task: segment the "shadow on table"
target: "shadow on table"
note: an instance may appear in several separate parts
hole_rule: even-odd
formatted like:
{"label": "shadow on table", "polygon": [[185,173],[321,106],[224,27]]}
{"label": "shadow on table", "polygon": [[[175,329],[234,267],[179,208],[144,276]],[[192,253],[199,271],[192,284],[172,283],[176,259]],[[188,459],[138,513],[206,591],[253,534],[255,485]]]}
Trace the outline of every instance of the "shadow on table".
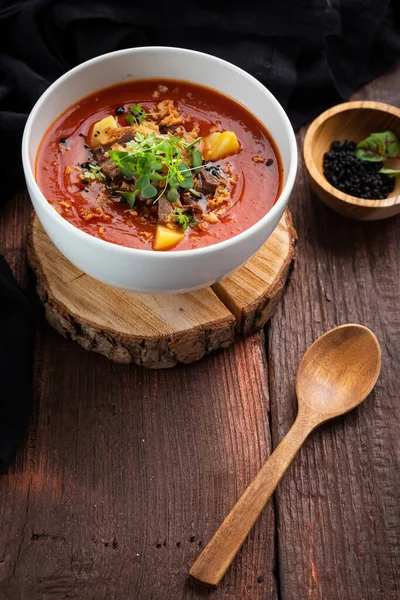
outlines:
{"label": "shadow on table", "polygon": [[364,247],[368,250],[376,250],[379,246],[386,245],[388,238],[395,233],[400,221],[400,215],[376,221],[359,221],[345,217],[335,212],[322,203],[314,192],[310,192],[309,210],[306,216],[306,225],[312,235],[322,249],[330,251],[335,254],[341,255],[353,251],[358,251]]}

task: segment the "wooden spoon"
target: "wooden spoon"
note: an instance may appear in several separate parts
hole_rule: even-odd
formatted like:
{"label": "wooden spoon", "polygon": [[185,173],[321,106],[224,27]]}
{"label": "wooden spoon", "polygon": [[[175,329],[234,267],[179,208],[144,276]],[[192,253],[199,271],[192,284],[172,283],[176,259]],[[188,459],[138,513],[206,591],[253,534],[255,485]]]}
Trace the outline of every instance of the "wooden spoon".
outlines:
{"label": "wooden spoon", "polygon": [[197,559],[190,571],[190,576],[206,584],[214,586],[218,585],[297,452],[311,431],[324,422],[352,410],[366,398],[373,388],[380,372],[381,354],[379,343],[373,333],[366,327],[355,324],[348,324],[333,329],[324,334],[311,345],[303,357],[298,370],[296,384],[296,391],[298,399],[298,415],[292,427],[253,480]]}

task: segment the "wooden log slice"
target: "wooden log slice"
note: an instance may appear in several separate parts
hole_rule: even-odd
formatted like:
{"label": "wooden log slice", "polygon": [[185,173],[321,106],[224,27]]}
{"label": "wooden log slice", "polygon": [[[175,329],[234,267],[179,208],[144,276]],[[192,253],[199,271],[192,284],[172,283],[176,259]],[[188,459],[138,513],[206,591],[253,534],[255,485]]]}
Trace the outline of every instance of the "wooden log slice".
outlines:
{"label": "wooden log slice", "polygon": [[68,261],[52,243],[35,215],[31,222],[28,243],[28,260],[36,276],[38,294],[44,306],[47,320],[59,333],[74,340],[87,350],[98,352],[117,362],[134,363],[151,368],[164,368],[198,360],[208,353],[233,343],[236,331],[246,335],[263,326],[271,316],[282,294],[295,252],[296,233],[293,228],[290,214],[287,209],[276,229],[261,249],[241,269],[225,280],[211,287],[180,295],[145,295],[128,292],[105,285],[82,272]]}
{"label": "wooden log slice", "polygon": [[241,268],[228,278],[219,283],[212,286],[213,290],[229,310],[235,315],[237,331],[243,335],[247,335],[264,326],[267,321],[271,318],[282,295],[290,271],[290,267],[295,257],[295,244],[297,240],[297,234],[293,226],[290,211],[287,209],[275,230],[267,241],[257,253]]}

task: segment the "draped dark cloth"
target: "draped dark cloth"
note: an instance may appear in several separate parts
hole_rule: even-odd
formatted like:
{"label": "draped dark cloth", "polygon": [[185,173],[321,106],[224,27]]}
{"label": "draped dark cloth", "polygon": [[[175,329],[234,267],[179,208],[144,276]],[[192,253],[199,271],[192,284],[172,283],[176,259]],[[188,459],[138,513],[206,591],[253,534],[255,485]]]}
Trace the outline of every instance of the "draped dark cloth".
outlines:
{"label": "draped dark cloth", "polygon": [[[123,48],[152,45],[191,48],[219,56],[245,69],[270,89],[287,111],[295,129],[325,108],[347,99],[355,89],[384,72],[400,55],[400,0],[284,0],[248,2],[233,0],[229,2],[148,2],[113,0],[31,0],[27,1],[0,2],[0,128],[4,159],[0,164],[2,187],[0,204],[24,187],[20,155],[20,146],[24,125],[30,109],[48,85],[70,68],[97,55]],[[2,384],[0,388],[0,464],[5,469],[13,456],[16,444],[27,420],[30,401],[31,372],[26,360],[31,348],[32,319],[27,303],[5,264],[0,262],[0,337]]]}

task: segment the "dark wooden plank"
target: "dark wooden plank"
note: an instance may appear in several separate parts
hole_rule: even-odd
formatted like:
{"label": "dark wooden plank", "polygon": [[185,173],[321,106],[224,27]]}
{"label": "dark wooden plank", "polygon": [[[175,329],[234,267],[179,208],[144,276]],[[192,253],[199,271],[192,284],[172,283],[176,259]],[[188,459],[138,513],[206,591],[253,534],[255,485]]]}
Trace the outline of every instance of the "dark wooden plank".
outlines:
{"label": "dark wooden plank", "polygon": [[[262,335],[258,335],[196,365],[159,373],[113,365],[100,357],[90,355],[61,338],[40,320],[37,348],[35,408],[30,431],[10,474],[0,479],[0,509],[2,528],[0,547],[0,598],[6,600],[61,598],[196,598],[204,595],[186,585],[185,574],[199,550],[198,541],[206,542],[270,450],[268,418],[269,405]],[[399,588],[395,570],[398,563],[397,514],[399,447],[395,433],[399,412],[395,395],[399,329],[398,286],[394,268],[398,263],[399,219],[374,223],[355,223],[336,216],[310,196],[302,167],[292,204],[299,233],[299,257],[287,295],[269,330],[268,347],[270,363],[274,445],[286,432],[295,416],[294,378],[299,359],[310,342],[329,327],[348,321],[360,321],[374,328],[383,346],[383,372],[377,387],[364,407],[313,434],[283,481],[275,498],[278,514],[280,588],[275,590],[273,509],[271,503],[214,598],[277,598],[288,599],[321,598],[325,600],[395,598]],[[22,258],[28,208],[21,196],[0,217],[0,246],[11,262],[17,276],[25,285],[30,281]],[[396,75],[392,73],[362,93],[367,97],[395,103]]]}
{"label": "dark wooden plank", "polygon": [[[352,413],[314,432],[281,483],[276,496],[279,545],[278,549],[280,592],[281,600],[371,600],[399,598],[399,487],[400,448],[398,440],[398,427],[400,415],[398,376],[400,360],[400,314],[399,291],[400,219],[396,217],[385,221],[363,223],[345,219],[330,211],[311,194],[306,179],[305,169],[302,162],[291,203],[299,238],[297,261],[289,287],[270,327],[268,341],[268,356],[270,368],[270,385],[274,447],[292,425],[296,413],[295,376],[298,364],[308,345],[322,333],[332,327],[348,322],[358,322],[369,326],[376,334],[382,346],[382,372],[376,388],[364,405]],[[392,72],[359,93],[357,97],[383,101],[399,105],[398,85],[400,64]],[[304,134],[303,130],[299,136],[300,151]]]}
{"label": "dark wooden plank", "polygon": [[[269,402],[264,337],[261,332],[227,350],[193,365],[159,372],[114,364],[102,357],[85,351],[71,341],[63,339],[45,323],[40,312],[37,348],[35,411],[29,434],[10,473],[0,479],[0,600],[107,599],[173,600],[201,598],[204,594],[186,584],[186,575],[193,561],[270,452]],[[214,599],[275,599],[274,558],[274,512],[270,504]],[[20,281],[26,286],[29,282],[24,259],[24,244],[29,205],[22,196],[1,213],[0,244]]]}

